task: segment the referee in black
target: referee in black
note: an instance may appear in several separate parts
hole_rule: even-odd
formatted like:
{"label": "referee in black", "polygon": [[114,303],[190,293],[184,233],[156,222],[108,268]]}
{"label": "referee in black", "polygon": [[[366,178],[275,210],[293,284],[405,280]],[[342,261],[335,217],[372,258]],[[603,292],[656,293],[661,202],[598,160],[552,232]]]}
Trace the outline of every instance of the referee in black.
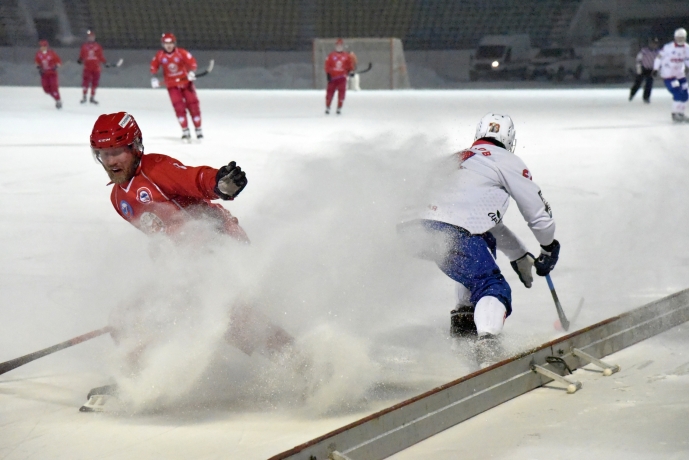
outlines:
{"label": "referee in black", "polygon": [[658,53],[659,42],[657,38],[653,38],[648,40],[648,45],[640,50],[636,57],[636,78],[634,84],[631,89],[629,99],[631,101],[641,86],[642,83],[645,79],[643,98],[644,103],[650,103],[650,98],[653,85],[654,73],[653,69],[654,65],[654,61]]}

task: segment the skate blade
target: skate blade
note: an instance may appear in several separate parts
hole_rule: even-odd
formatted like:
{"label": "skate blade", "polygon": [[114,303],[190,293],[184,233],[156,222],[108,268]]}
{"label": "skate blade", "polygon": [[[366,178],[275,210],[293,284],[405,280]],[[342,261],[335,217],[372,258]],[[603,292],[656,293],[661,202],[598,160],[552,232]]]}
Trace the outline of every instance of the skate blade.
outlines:
{"label": "skate blade", "polygon": [[79,412],[109,412],[114,410],[115,406],[119,406],[119,400],[115,396],[109,395],[92,395],[89,399],[85,404],[80,407]]}

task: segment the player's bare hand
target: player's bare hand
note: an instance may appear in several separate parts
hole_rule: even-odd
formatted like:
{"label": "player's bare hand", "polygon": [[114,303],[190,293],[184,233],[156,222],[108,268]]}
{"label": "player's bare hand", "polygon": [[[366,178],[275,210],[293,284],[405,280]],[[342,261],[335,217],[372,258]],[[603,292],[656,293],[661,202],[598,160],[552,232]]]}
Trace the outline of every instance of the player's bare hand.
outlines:
{"label": "player's bare hand", "polygon": [[217,184],[215,190],[216,194],[221,198],[225,200],[233,200],[246,186],[248,182],[245,172],[233,161],[226,166],[221,167],[216,176]]}

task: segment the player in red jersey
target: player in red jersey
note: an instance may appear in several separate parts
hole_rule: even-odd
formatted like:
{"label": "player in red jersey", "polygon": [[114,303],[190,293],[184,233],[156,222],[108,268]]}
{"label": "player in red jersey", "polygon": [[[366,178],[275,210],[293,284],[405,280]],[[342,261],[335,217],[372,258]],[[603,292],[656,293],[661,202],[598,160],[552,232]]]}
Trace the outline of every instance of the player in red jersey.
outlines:
{"label": "player in red jersey", "polygon": [[193,82],[196,78],[197,62],[189,52],[176,46],[176,37],[171,33],[163,33],[161,40],[163,50],[159,50],[151,62],[150,69],[152,75],[151,84],[153,88],[158,88],[160,84],[156,75],[160,68],[163,68],[164,81],[179,122],[183,130],[182,140],[189,143],[191,139],[187,119],[187,109],[190,114],[194,125],[197,139],[202,139],[201,116],[199,102]]}
{"label": "player in red jersey", "polygon": [[83,105],[87,100],[87,94],[90,86],[91,92],[89,102],[95,104],[99,104],[95,99],[95,94],[99,83],[101,72],[101,63],[105,64],[106,62],[101,45],[95,41],[96,37],[95,33],[90,30],[87,33],[87,41],[81,47],[80,54],[77,62],[84,65],[82,79],[83,96],[81,102]]}
{"label": "player in red jersey", "polygon": [[245,173],[233,162],[219,170],[206,166],[193,167],[184,165],[178,160],[162,154],[143,154],[143,148],[141,131],[133,117],[126,113],[101,115],[94,126],[91,138],[91,145],[95,157],[103,166],[114,185],[111,195],[111,201],[116,211],[126,220],[146,234],[163,233],[174,239],[178,237],[179,228],[191,220],[201,218],[210,219],[221,233],[225,233],[242,242],[248,242],[248,238],[236,219],[223,206],[210,202],[218,199],[233,200],[247,184]]}
{"label": "player in red jersey", "polygon": [[338,91],[338,104],[336,113],[339,115],[345,98],[347,83],[347,79],[350,72],[354,71],[354,66],[350,54],[344,51],[344,43],[342,39],[338,37],[335,47],[335,51],[330,53],[325,62],[325,71],[327,76],[326,107],[326,114],[330,114],[330,107],[335,91]]}
{"label": "player in red jersey", "polygon": [[55,51],[49,48],[49,44],[47,40],[39,40],[39,50],[35,56],[35,61],[41,77],[41,81],[44,92],[52,96],[55,100],[57,109],[62,109],[62,103],[59,91],[59,84],[57,70],[61,65],[61,59]]}
{"label": "player in red jersey", "polygon": [[[133,116],[124,112],[100,115],[93,128],[90,140],[93,155],[104,168],[112,183],[111,202],[117,213],[132,225],[149,235],[165,235],[179,244],[196,243],[193,227],[183,228],[187,222],[200,221],[210,223],[216,233],[226,235],[242,243],[249,243],[248,237],[235,218],[223,206],[210,202],[217,199],[232,200],[247,186],[246,175],[234,161],[218,169],[207,166],[187,166],[174,158],[161,154],[145,154],[141,131]],[[269,318],[255,310],[250,304],[232,305],[225,340],[247,354],[257,351],[271,358],[285,357],[285,352],[297,357],[292,347],[294,340],[285,330],[271,322]],[[125,318],[115,316],[111,317],[112,337],[118,345],[131,334],[136,335],[137,348],[126,353],[133,373],[141,366],[140,357],[145,348],[160,339],[153,330],[147,337],[139,337],[140,330],[132,331]],[[119,316],[132,316],[130,310],[144,306],[147,294],[145,289],[140,297],[133,299],[121,309],[125,314]],[[112,385],[92,390],[88,397],[98,394],[112,394]],[[96,410],[87,406],[84,411]],[[304,361],[297,361],[296,365],[302,365]]]}

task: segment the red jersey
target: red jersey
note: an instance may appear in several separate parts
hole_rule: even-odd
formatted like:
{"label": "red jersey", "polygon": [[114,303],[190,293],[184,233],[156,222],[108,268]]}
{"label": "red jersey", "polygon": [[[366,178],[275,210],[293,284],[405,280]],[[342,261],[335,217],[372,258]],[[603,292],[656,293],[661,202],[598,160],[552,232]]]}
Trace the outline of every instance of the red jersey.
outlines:
{"label": "red jersey", "polygon": [[79,59],[83,64],[85,70],[101,72],[101,68],[100,64],[106,62],[101,45],[95,42],[86,42],[81,47]]}
{"label": "red jersey", "polygon": [[111,202],[115,209],[123,218],[142,231],[148,234],[163,233],[174,238],[185,223],[197,219],[206,219],[215,223],[218,231],[230,235],[239,240],[248,242],[246,235],[230,212],[220,205],[210,201],[219,198],[215,193],[217,169],[206,166],[192,167],[183,165],[180,161],[162,154],[145,154],[142,158],[133,178],[126,184],[115,184],[111,193]]}
{"label": "red jersey", "polygon": [[187,75],[188,71],[197,71],[197,62],[189,52],[181,48],[175,48],[170,54],[163,50],[159,50],[151,62],[150,69],[151,73],[155,75],[162,65],[166,87],[171,87],[175,86],[182,87],[186,86],[189,82]]}
{"label": "red jersey", "polygon": [[61,60],[57,53],[51,49],[44,52],[40,50],[36,53],[35,58],[35,63],[39,68],[42,75],[56,74],[57,66],[61,64]]}
{"label": "red jersey", "polygon": [[332,79],[344,77],[348,75],[354,68],[350,54],[343,51],[342,52],[334,51],[329,54],[329,55],[325,62],[325,72],[330,75]]}

